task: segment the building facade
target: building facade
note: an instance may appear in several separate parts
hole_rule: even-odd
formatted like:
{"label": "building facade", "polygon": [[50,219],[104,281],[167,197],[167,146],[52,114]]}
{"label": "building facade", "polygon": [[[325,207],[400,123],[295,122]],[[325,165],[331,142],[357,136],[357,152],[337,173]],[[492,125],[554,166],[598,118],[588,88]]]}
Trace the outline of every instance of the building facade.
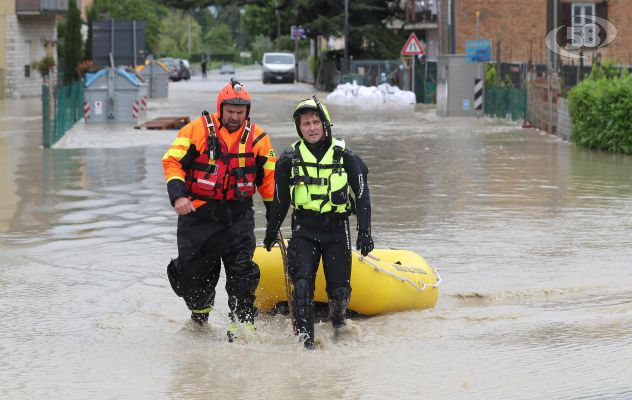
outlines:
{"label": "building facade", "polygon": [[[616,39],[613,32],[608,32],[599,26],[596,31],[583,31],[585,44],[580,50],[589,57],[585,62],[589,64],[595,55],[600,54],[602,59],[609,59],[620,65],[632,65],[632,0],[522,0],[518,1],[496,0],[442,0],[448,3],[453,2],[454,14],[453,18],[456,53],[461,54],[465,53],[465,41],[479,37],[492,39],[494,44],[494,59],[499,46],[502,62],[546,64],[547,60],[546,35],[555,27],[563,27],[558,34],[558,42],[563,47],[571,45],[573,35],[586,21],[581,17],[590,15],[609,20],[616,28]],[[562,58],[562,64],[574,63],[574,59]],[[612,41],[607,46],[598,47],[608,39]]]}
{"label": "building facade", "polygon": [[32,67],[34,63],[47,56],[51,56],[56,59],[56,52],[55,48],[57,35],[56,22],[59,16],[66,14],[68,7],[68,0],[0,0],[0,82],[1,90],[0,95],[12,98],[41,95],[42,76]]}

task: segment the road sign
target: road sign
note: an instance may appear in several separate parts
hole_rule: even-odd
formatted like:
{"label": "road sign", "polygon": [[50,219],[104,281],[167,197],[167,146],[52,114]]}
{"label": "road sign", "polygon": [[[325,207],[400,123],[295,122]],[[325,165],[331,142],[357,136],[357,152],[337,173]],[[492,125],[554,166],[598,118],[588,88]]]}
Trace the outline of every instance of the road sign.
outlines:
{"label": "road sign", "polygon": [[411,33],[406,43],[401,51],[401,55],[424,55],[425,52],[419,40],[416,36],[415,33]]}
{"label": "road sign", "polygon": [[465,40],[466,46],[465,48],[466,52],[466,62],[470,63],[485,62],[489,62],[493,60],[492,51],[492,44],[491,39],[481,39],[477,40]]}
{"label": "road sign", "polygon": [[290,35],[292,40],[298,40],[306,38],[307,31],[305,27],[292,25],[291,28],[291,35]]}

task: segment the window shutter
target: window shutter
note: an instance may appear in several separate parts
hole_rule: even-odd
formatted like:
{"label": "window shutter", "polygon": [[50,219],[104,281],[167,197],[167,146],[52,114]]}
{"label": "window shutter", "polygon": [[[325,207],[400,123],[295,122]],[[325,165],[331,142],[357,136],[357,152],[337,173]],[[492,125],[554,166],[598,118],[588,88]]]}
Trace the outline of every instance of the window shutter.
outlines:
{"label": "window shutter", "polygon": [[[606,21],[608,18],[608,2],[600,2],[595,5],[595,9],[596,17],[605,19]],[[599,33],[599,44],[606,43],[607,39],[607,26],[602,26],[601,24],[597,24],[600,30]]]}
{"label": "window shutter", "polygon": [[570,29],[572,16],[572,4],[568,3],[560,3],[560,26],[565,27],[558,31],[557,38],[559,44],[563,49],[570,41],[568,38],[568,30]]}

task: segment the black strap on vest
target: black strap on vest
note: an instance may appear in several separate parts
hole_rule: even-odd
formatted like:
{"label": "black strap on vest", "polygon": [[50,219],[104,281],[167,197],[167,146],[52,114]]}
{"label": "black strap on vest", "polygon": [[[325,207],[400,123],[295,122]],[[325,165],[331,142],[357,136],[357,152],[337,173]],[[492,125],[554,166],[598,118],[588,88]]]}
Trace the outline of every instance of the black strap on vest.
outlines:
{"label": "black strap on vest", "polygon": [[291,183],[294,185],[302,183],[305,184],[311,184],[316,185],[325,186],[329,183],[328,182],[327,178],[316,178],[309,176],[296,176],[291,179]]}

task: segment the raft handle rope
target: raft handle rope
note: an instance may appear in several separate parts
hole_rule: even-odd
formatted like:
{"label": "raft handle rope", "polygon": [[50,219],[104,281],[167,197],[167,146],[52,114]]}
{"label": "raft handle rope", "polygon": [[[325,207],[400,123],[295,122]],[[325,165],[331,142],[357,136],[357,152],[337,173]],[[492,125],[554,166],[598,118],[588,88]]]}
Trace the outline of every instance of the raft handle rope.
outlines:
{"label": "raft handle rope", "polygon": [[379,261],[379,259],[369,254],[366,257],[362,256],[360,252],[354,249],[353,251],[360,255],[360,261],[366,261],[370,265],[377,271],[382,272],[403,282],[407,282],[420,292],[426,289],[426,287],[433,287],[438,288],[442,280],[437,269],[434,265],[430,265],[436,277],[436,283],[432,284],[426,283],[421,282],[421,287],[420,287],[408,278],[405,278],[384,269],[380,267],[375,263],[370,260],[371,259]]}
{"label": "raft handle rope", "polygon": [[293,304],[292,283],[289,274],[287,252],[287,248],[282,234],[280,229],[279,229],[277,238],[276,242],[279,246],[282,258],[284,270],[286,293],[288,301],[288,309],[290,318],[292,323],[292,327],[295,334],[297,334],[297,330],[296,323],[294,316]]}

